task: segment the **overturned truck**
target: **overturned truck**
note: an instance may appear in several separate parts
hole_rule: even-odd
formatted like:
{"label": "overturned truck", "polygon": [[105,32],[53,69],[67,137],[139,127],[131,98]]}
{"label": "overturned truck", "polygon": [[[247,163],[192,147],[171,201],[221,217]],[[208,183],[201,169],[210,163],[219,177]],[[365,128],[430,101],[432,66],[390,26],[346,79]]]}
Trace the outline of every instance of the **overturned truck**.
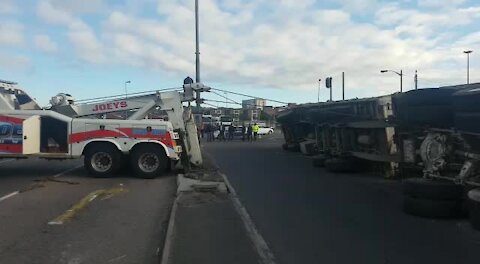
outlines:
{"label": "overturned truck", "polygon": [[480,228],[480,140],[480,83],[472,84],[423,89],[377,97],[301,105],[280,113],[278,117],[285,140],[283,148],[289,151],[300,151],[307,155],[311,155],[314,166],[323,167],[332,172],[352,172],[362,170],[380,172],[386,177],[402,179],[405,198],[404,208],[406,212],[416,215],[428,217],[455,217],[469,212],[473,227]]}

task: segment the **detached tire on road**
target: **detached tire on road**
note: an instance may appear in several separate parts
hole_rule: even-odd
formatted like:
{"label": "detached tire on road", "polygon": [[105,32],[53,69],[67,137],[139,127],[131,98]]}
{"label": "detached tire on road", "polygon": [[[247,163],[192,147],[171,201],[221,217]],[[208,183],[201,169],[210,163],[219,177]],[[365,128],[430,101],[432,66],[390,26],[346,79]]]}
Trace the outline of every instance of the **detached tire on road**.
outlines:
{"label": "detached tire on road", "polygon": [[449,181],[435,180],[428,179],[422,178],[409,178],[402,182],[403,194],[415,198],[427,199],[438,200],[461,200],[464,196],[463,192],[464,192],[463,186],[455,184]]}
{"label": "detached tire on road", "polygon": [[476,189],[469,191],[468,195],[470,204],[470,211],[469,213],[471,226],[475,229],[480,231],[480,189]]}
{"label": "detached tire on road", "polygon": [[325,162],[327,159],[325,156],[321,155],[317,156],[316,156],[312,159],[312,163],[314,167],[316,167],[320,168],[325,167]]}
{"label": "detached tire on road", "polygon": [[404,194],[403,210],[408,214],[422,217],[431,218],[453,218],[461,216],[460,207],[459,201],[453,200],[437,200],[418,198],[412,197]]}
{"label": "detached tire on road", "polygon": [[89,173],[95,177],[110,177],[117,172],[121,165],[122,154],[114,145],[106,143],[97,143],[88,147],[84,154],[84,166]]}
{"label": "detached tire on road", "polygon": [[159,145],[148,144],[136,147],[133,151],[130,156],[131,167],[133,171],[135,176],[139,178],[152,179],[158,176],[163,173],[167,170],[169,161],[166,155],[164,149]]}
{"label": "detached tire on road", "polygon": [[331,172],[340,173],[349,173],[361,171],[362,167],[359,161],[353,160],[354,159],[338,158],[333,158],[325,160],[324,164],[326,169]]}

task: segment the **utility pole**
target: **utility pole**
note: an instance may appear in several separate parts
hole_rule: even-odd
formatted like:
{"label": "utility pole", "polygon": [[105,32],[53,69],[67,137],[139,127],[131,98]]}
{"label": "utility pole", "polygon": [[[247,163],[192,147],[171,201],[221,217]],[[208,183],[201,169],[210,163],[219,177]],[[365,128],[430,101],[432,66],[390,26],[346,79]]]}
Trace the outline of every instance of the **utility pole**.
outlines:
{"label": "utility pole", "polygon": [[414,82],[415,84],[415,90],[419,89],[418,88],[418,77],[417,70],[415,70]]}
{"label": "utility pole", "polygon": [[343,71],[342,74],[342,100],[345,100],[345,75]]}
{"label": "utility pole", "polygon": [[[199,40],[199,17],[198,4],[198,0],[195,0],[195,20],[196,40],[196,53],[195,51],[196,57],[196,83],[200,83],[201,79],[200,78],[200,61]],[[196,93],[196,106],[198,111],[200,110],[200,106],[201,102],[200,97],[201,92],[197,90]]]}
{"label": "utility pole", "polygon": [[403,92],[403,70],[401,70],[400,73],[400,92]]}
{"label": "utility pole", "polygon": [[470,50],[464,51],[465,54],[467,54],[467,84],[469,84],[469,58],[470,54],[474,51]]}
{"label": "utility pole", "polygon": [[319,103],[320,99],[320,93],[321,83],[321,79],[319,79],[318,82],[319,82],[317,96],[317,103]]}

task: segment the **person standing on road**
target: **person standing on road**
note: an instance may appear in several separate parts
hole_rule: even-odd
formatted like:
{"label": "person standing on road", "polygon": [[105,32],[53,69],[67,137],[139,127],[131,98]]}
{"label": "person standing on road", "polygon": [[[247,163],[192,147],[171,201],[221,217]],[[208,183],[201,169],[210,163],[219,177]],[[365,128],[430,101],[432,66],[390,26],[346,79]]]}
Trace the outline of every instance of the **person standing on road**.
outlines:
{"label": "person standing on road", "polygon": [[228,140],[233,140],[234,136],[235,127],[232,125],[230,127],[229,125],[228,132]]}
{"label": "person standing on road", "polygon": [[247,132],[247,127],[246,129],[245,124],[243,124],[242,127],[241,132],[242,130],[242,141],[245,141],[245,136]]}
{"label": "person standing on road", "polygon": [[252,141],[252,126],[253,125],[249,124],[247,130],[247,139],[248,141]]}
{"label": "person standing on road", "polygon": [[212,140],[212,134],[211,132],[212,128],[210,124],[206,124],[205,126],[205,130],[204,128],[206,135],[207,133],[207,142],[211,142]]}
{"label": "person standing on road", "polygon": [[226,141],[226,137],[225,133],[226,133],[225,127],[223,124],[220,128],[219,141]]}
{"label": "person standing on road", "polygon": [[253,133],[253,137],[254,141],[256,141],[258,136],[259,128],[260,128],[258,124],[256,123],[255,122],[252,128]]}

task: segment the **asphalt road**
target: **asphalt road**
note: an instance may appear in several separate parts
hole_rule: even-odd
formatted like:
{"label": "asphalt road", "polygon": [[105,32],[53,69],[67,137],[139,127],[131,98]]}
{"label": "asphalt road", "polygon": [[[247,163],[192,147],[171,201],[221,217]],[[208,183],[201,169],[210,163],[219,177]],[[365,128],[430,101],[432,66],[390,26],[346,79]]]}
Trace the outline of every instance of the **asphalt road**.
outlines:
{"label": "asphalt road", "polygon": [[162,248],[170,211],[176,190],[175,175],[169,175],[150,180],[132,178],[127,173],[106,179],[91,178],[81,166],[81,160],[65,161],[49,161],[33,159],[9,161],[0,163],[0,198],[19,190],[22,192],[0,201],[0,263],[66,263],[70,264],[91,263],[158,263],[159,258],[157,254]]}
{"label": "asphalt road", "polygon": [[332,174],[311,165],[311,160],[299,153],[284,152],[281,148],[281,135],[266,136],[257,142],[223,142],[203,143],[204,148],[215,160],[221,171],[226,174],[276,258],[278,263],[284,264],[291,263],[364,263],[368,264],[385,263],[413,264],[438,263],[476,263],[480,258],[480,232],[472,230],[467,220],[436,220],[420,218],[404,214],[401,209],[401,194],[398,182],[363,174]]}

